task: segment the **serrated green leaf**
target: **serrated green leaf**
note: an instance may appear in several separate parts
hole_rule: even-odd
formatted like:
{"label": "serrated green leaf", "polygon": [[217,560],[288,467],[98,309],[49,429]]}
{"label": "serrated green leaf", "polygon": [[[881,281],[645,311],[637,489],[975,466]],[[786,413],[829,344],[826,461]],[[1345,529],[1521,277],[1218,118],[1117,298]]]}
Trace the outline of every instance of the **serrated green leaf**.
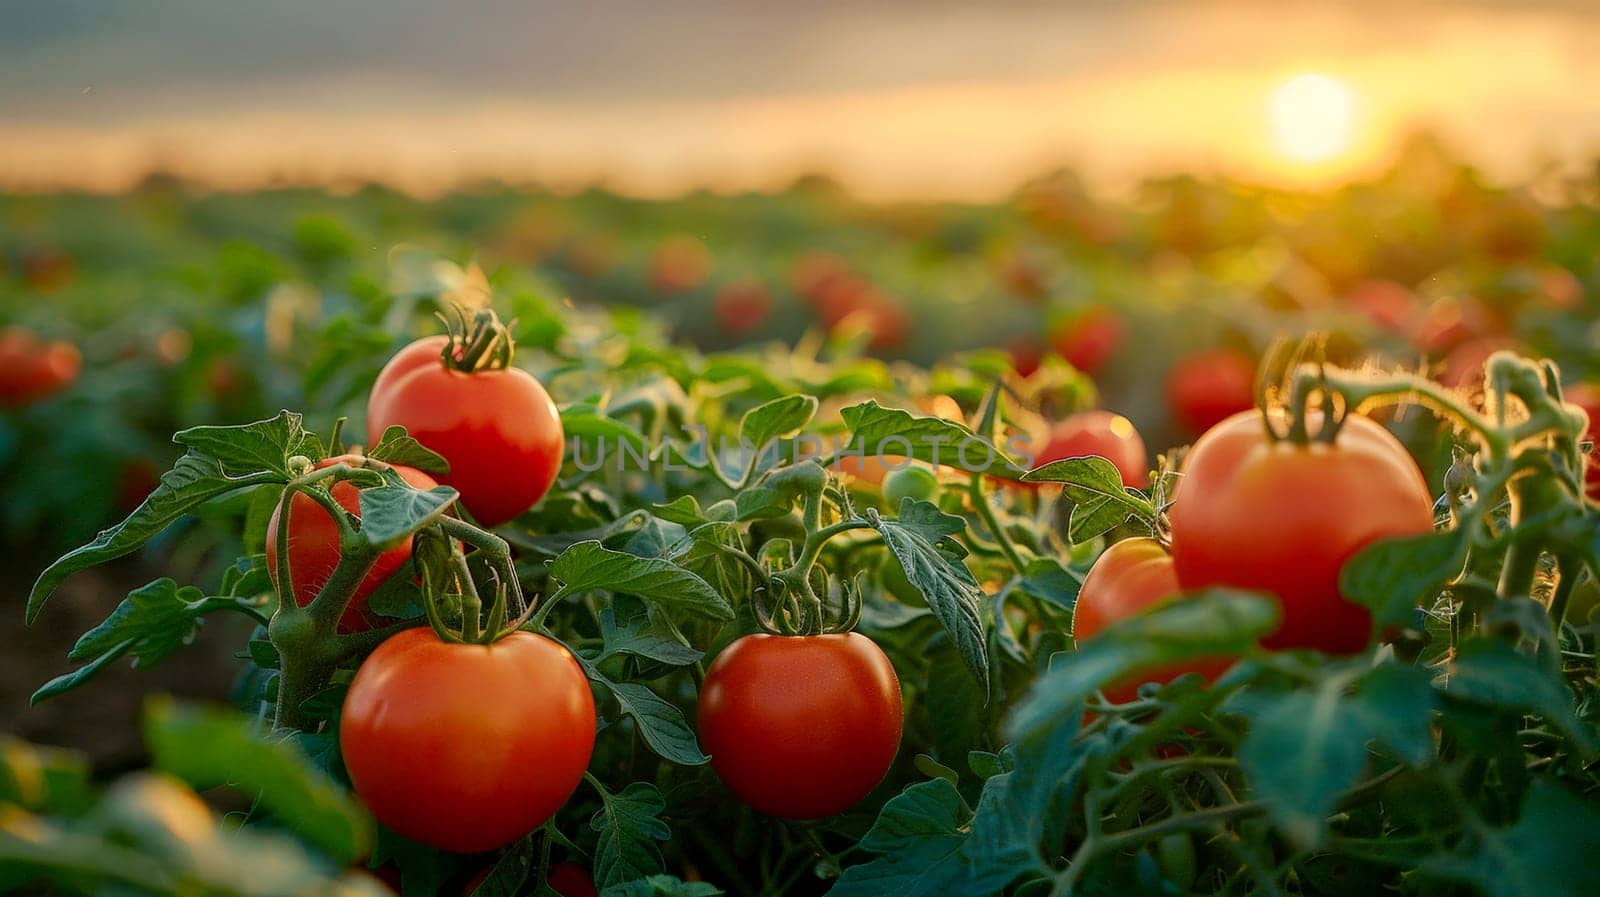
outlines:
{"label": "serrated green leaf", "polygon": [[71,574],[133,552],[172,523],[204,502],[229,492],[273,482],[287,482],[287,477],[275,471],[263,471],[236,478],[224,474],[217,460],[191,452],[178,460],[172,469],[161,476],[161,484],[124,520],[98,534],[95,539],[59,558],[41,573],[29,595],[25,617],[31,625],[52,592]]}
{"label": "serrated green leaf", "polygon": [[1250,719],[1250,731],[1239,749],[1239,760],[1253,791],[1267,803],[1279,825],[1298,846],[1313,847],[1322,841],[1327,817],[1341,794],[1356,783],[1366,760],[1368,733],[1347,705],[1342,691],[1348,686],[1348,677],[1336,677],[1320,681],[1315,691],[1253,693],[1232,705]]}
{"label": "serrated green leaf", "polygon": [[882,408],[874,399],[864,403],[842,409],[840,414],[851,435],[848,445],[863,452],[867,457],[901,455],[930,463],[1015,480],[1022,471],[1010,455],[962,424],[936,417],[919,417],[899,409]]}
{"label": "serrated green leaf", "polygon": [[1452,855],[1430,858],[1421,865],[1426,874],[1469,883],[1487,897],[1589,897],[1600,892],[1600,864],[1594,861],[1600,854],[1600,805],[1576,797],[1554,781],[1538,780],[1531,786],[1516,823],[1506,828],[1479,831],[1478,836],[1465,839]]}
{"label": "serrated green leaf", "polygon": [[597,886],[604,894],[625,883],[660,873],[663,867],[660,851],[655,842],[669,840],[672,829],[659,817],[666,808],[666,801],[656,787],[644,782],[632,782],[621,792],[614,795],[601,790],[602,806],[591,819],[590,826],[599,836],[595,850],[594,875]]}
{"label": "serrated green leaf", "polygon": [[696,614],[720,621],[732,620],[733,609],[705,580],[667,560],[658,558],[642,558],[604,548],[597,540],[576,543],[564,551],[550,564],[550,575],[561,582],[566,593],[575,594],[600,589],[636,596],[650,603]]}
{"label": "serrated green leaf", "polygon": [[687,766],[703,765],[710,758],[701,751],[694,732],[680,709],[664,700],[642,684],[627,682],[617,683],[602,678],[603,684],[609,688],[620,704],[623,714],[633,718],[643,739],[661,757],[671,762]]}
{"label": "serrated green leaf", "polygon": [[315,461],[322,458],[322,447],[316,435],[303,427],[301,415],[284,410],[273,418],[236,426],[197,426],[178,432],[173,441],[197,454],[216,460],[225,476],[236,478],[270,471],[286,481],[290,478],[287,461],[294,456],[303,456]]}
{"label": "serrated green leaf", "polygon": [[953,784],[941,777],[910,786],[885,804],[872,827],[860,842],[861,849],[877,854],[872,860],[847,867],[829,893],[830,897],[985,897],[993,892],[976,890],[968,881],[961,850],[969,834],[964,830],[971,814]]}
{"label": "serrated green leaf", "polygon": [[989,664],[983,618],[985,596],[973,575],[959,559],[965,550],[950,537],[966,528],[961,518],[943,514],[935,505],[906,498],[902,503],[899,516],[893,519],[878,517],[873,521],[895,561],[900,565],[909,583],[924,595],[930,610],[944,628],[967,668],[984,693],[988,692]]}
{"label": "serrated green leaf", "polygon": [[694,663],[704,656],[703,652],[683,643],[669,625],[655,619],[650,614],[641,611],[619,622],[615,608],[607,608],[600,611],[599,620],[603,645],[601,653],[593,660],[597,663],[617,654],[629,654],[650,659],[673,666],[682,666]]}
{"label": "serrated green leaf", "polygon": [[437,476],[449,474],[449,462],[444,457],[429,449],[407,434],[403,426],[393,425],[386,429],[376,445],[366,450],[367,457],[388,463],[407,466]]}
{"label": "serrated green leaf", "polygon": [[1023,482],[1052,482],[1061,484],[1064,494],[1074,502],[1068,526],[1068,539],[1076,545],[1103,534],[1134,516],[1153,526],[1157,515],[1155,508],[1143,494],[1124,485],[1119,471],[1109,460],[1098,456],[1084,456],[1052,461],[1021,476]]}
{"label": "serrated green leaf", "polygon": [[389,485],[365,488],[359,491],[361,532],[368,544],[381,549],[387,549],[442,516],[459,496],[458,490],[448,486],[437,486],[427,490],[420,490],[405,483],[391,472],[385,472],[386,479],[393,477]]}

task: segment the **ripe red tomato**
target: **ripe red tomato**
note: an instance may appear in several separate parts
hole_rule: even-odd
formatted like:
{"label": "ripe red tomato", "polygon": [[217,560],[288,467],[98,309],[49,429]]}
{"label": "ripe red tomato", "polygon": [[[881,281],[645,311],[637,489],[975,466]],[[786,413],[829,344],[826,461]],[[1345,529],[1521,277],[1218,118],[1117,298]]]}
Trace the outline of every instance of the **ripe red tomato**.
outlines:
{"label": "ripe red tomato", "polygon": [[1111,461],[1117,468],[1125,485],[1134,488],[1143,488],[1149,485],[1149,466],[1145,444],[1128,418],[1103,410],[1092,410],[1071,415],[1055,425],[1044,447],[1034,458],[1034,467],[1065,458],[1097,455]]}
{"label": "ripe red tomato", "polygon": [[1586,491],[1590,498],[1600,501],[1600,386],[1593,383],[1580,383],[1570,387],[1565,391],[1564,400],[1569,403],[1577,405],[1585,410],[1589,417],[1587,439],[1593,443],[1585,470]]}
{"label": "ripe red tomato", "polygon": [[528,373],[514,367],[465,373],[445,367],[439,357],[443,336],[415,342],[396,355],[380,374],[368,401],[368,439],[375,444],[387,427],[402,424],[413,438],[449,461],[451,471],[439,481],[459,489],[461,504],[485,526],[497,526],[531,508],[552,486],[563,458],[563,430],[557,409],[542,385]]}
{"label": "ripe red tomato", "polygon": [[[1171,556],[1152,538],[1129,538],[1113,544],[1097,559],[1082,583],[1073,613],[1072,634],[1077,641],[1089,640],[1108,626],[1181,593]],[[1199,659],[1152,669],[1104,688],[1104,695],[1114,703],[1127,703],[1137,699],[1138,686],[1145,682],[1167,683],[1187,672],[1197,672],[1212,681],[1226,671],[1233,658],[1218,657]]]}
{"label": "ripe red tomato", "polygon": [[[310,497],[299,493],[290,500],[288,541],[290,574],[297,605],[306,606],[314,599],[332,574],[341,557],[338,526],[329,512]],[[383,553],[358,586],[339,623],[341,634],[372,629],[375,622],[368,613],[367,597],[412,557],[412,539],[408,536],[402,543]],[[279,512],[276,508],[268,523],[266,537],[266,554],[269,573],[277,585]],[[331,495],[341,507],[359,517],[359,488],[349,481],[339,481],[331,487]],[[438,485],[429,474],[401,465],[393,466],[406,482],[420,489],[430,489]],[[319,461],[315,466],[320,469],[342,462],[354,467],[362,466],[366,459],[355,455],[345,455]]]}
{"label": "ripe red tomato", "polygon": [[652,288],[661,293],[676,293],[685,292],[701,285],[710,275],[713,265],[711,253],[701,241],[692,237],[678,236],[663,241],[652,254],[649,269],[649,278]]}
{"label": "ripe red tomato", "polygon": [[1456,389],[1483,390],[1486,364],[1490,356],[1501,350],[1515,350],[1519,347],[1516,341],[1506,338],[1474,338],[1460,343],[1445,356],[1438,377],[1439,382]]}
{"label": "ripe red tomato", "polygon": [[701,690],[698,714],[701,743],[719,777],[737,797],[764,814],[781,818],[806,819],[832,816],[856,804],[882,780],[897,752],[902,730],[901,690],[894,669],[882,650],[871,640],[854,632],[811,636],[750,635],[737,640],[720,653],[708,671]]}
{"label": "ripe red tomato", "polygon": [[81,367],[81,355],[76,347],[69,343],[40,341],[28,330],[18,327],[6,327],[0,334],[0,407],[22,407],[64,390],[76,380]]}
{"label": "ripe red tomato", "polygon": [[598,891],[587,869],[576,863],[568,861],[555,864],[549,870],[546,881],[550,888],[563,897],[598,897]]}
{"label": "ripe red tomato", "polygon": [[766,320],[772,310],[772,299],[764,285],[755,280],[742,280],[727,284],[717,294],[714,301],[714,310],[722,330],[733,335],[741,335],[757,328]]}
{"label": "ripe red tomato", "polygon": [[857,307],[839,320],[832,330],[838,333],[846,333],[858,329],[868,334],[868,345],[871,349],[883,351],[896,348],[903,344],[909,325],[909,316],[898,300],[886,294],[869,289],[860,298]]}
{"label": "ripe red tomato", "polygon": [[1176,364],[1167,378],[1167,395],[1169,408],[1174,419],[1190,433],[1202,433],[1229,416],[1254,407],[1256,366],[1254,360],[1244,353],[1233,350],[1219,349],[1193,355]]}
{"label": "ripe red tomato", "polygon": [[1275,593],[1284,608],[1280,627],[1262,643],[1270,649],[1312,648],[1331,653],[1356,653],[1368,644],[1372,618],[1365,607],[1343,599],[1338,586],[1339,571],[1360,549],[1381,538],[1422,534],[1432,531],[1432,498],[1420,470],[1397,439],[1372,420],[1351,414],[1333,444],[1300,445],[1270,440],[1257,411],[1236,414],[1205,433],[1187,453],[1169,513],[1177,578],[1185,591],[1220,585]]}
{"label": "ripe red tomato", "polygon": [[564,646],[543,636],[519,630],[490,645],[449,644],[425,627],[403,631],[380,645],[359,668],[347,693],[339,726],[342,756],[357,794],[379,821],[404,836],[453,853],[482,853],[508,844],[543,824],[574,792],[586,768],[594,746],[596,717],[592,693],[580,666]]}
{"label": "ripe red tomato", "polygon": [[1022,378],[1030,377],[1039,369],[1044,359],[1045,347],[1036,340],[1024,337],[1012,341],[1007,348],[1013,370]]}
{"label": "ripe red tomato", "polygon": [[1057,351],[1077,369],[1092,376],[1101,370],[1120,346],[1124,335],[1125,327],[1120,317],[1109,309],[1095,306],[1067,322],[1055,332],[1054,341]]}
{"label": "ripe red tomato", "polygon": [[1398,282],[1382,279],[1371,279],[1358,284],[1351,292],[1348,300],[1351,307],[1379,328],[1394,333],[1405,333],[1412,331],[1418,312],[1418,302],[1413,292]]}

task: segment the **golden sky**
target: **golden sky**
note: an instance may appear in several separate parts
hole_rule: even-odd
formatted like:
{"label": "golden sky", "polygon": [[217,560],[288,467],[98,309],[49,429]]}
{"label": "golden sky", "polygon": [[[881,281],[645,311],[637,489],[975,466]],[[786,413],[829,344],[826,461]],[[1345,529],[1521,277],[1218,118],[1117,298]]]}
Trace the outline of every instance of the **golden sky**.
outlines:
{"label": "golden sky", "polygon": [[724,189],[773,186],[809,170],[828,170],[867,198],[1000,196],[1031,175],[1067,162],[1108,188],[1177,168],[1232,172],[1276,182],[1317,182],[1353,176],[1383,160],[1408,129],[1429,126],[1497,175],[1519,178],[1544,165],[1587,166],[1600,152],[1600,104],[1589,87],[1600,82],[1600,3],[1217,3],[1133,2],[968,7],[941,3],[707,4],[475,2],[457,6],[408,0],[216,5],[195,0],[153,0],[95,12],[93,3],[32,4],[0,39],[0,184],[35,187],[60,183],[114,190],[157,164],[224,185],[247,185],[278,174],[306,180],[377,177],[423,192],[483,174],[573,186],[597,180],[639,193],[666,194],[703,184]]}

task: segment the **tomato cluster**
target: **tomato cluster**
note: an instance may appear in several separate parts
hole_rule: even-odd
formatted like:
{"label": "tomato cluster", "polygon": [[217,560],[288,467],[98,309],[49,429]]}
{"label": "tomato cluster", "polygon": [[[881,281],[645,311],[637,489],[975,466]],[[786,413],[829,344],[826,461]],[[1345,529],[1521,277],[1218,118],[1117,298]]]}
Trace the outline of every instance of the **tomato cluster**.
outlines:
{"label": "tomato cluster", "polygon": [[[1371,612],[1342,594],[1339,579],[1342,568],[1357,552],[1379,539],[1423,534],[1433,530],[1433,501],[1422,473],[1403,445],[1381,425],[1355,414],[1344,418],[1332,440],[1279,438],[1260,411],[1237,412],[1208,429],[1186,454],[1169,511],[1171,554],[1153,539],[1128,539],[1103,552],[1082,583],[1073,622],[1075,638],[1091,638],[1107,625],[1161,601],[1216,585],[1263,592],[1277,598],[1282,611],[1279,626],[1262,641],[1272,650],[1312,649],[1332,654],[1352,654],[1365,650],[1372,636]],[[1226,665],[1211,660],[1145,672],[1137,681],[1117,683],[1105,691],[1111,700],[1130,701],[1139,681],[1165,682],[1190,669],[1212,677]],[[1324,422],[1313,412],[1306,423],[1313,431]]]}

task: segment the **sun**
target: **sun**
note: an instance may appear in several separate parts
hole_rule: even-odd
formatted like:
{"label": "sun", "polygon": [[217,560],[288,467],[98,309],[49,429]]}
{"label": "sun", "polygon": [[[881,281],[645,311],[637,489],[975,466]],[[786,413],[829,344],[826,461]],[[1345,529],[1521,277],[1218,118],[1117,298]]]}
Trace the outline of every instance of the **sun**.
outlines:
{"label": "sun", "polygon": [[1287,157],[1302,162],[1318,162],[1332,159],[1347,150],[1351,145],[1355,104],[1354,94],[1346,84],[1325,74],[1303,73],[1290,78],[1274,91],[1270,104],[1270,120],[1279,150]]}

